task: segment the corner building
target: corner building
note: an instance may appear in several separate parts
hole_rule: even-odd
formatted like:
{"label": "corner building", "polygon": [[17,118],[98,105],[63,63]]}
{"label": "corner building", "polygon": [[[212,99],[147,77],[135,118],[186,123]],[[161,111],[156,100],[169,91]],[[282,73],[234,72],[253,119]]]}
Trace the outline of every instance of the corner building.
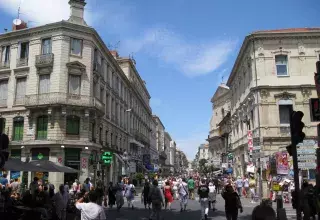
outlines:
{"label": "corner building", "polygon": [[[104,182],[117,181],[123,175],[143,170],[142,159],[143,154],[149,154],[151,125],[153,120],[149,103],[150,96],[143,82],[135,68],[135,63],[133,59],[120,59],[116,52],[110,52],[103,41],[94,29],[86,25],[83,16],[85,4],[84,0],[70,0],[71,15],[68,21],[63,21],[42,26],[12,31],[0,35],[0,124],[11,139],[9,148],[11,156],[23,160],[48,160],[66,165],[80,170],[79,174],[49,173],[32,173],[20,175],[26,184],[36,175],[56,185],[71,181],[77,178],[82,182],[88,177],[93,177],[95,171],[92,166],[100,160],[101,152],[110,151],[114,153],[113,161],[110,166],[97,167],[104,172]],[[130,159],[125,161],[122,156],[126,151]],[[136,170],[128,170],[129,163],[131,167],[136,166]]]}

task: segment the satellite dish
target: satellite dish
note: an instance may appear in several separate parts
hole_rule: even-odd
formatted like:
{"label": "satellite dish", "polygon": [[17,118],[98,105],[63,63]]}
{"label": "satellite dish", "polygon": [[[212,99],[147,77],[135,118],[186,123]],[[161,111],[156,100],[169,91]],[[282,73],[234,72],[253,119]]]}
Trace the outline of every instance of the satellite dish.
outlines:
{"label": "satellite dish", "polygon": [[22,24],[22,21],[19,19],[14,19],[13,22],[13,24],[17,26]]}

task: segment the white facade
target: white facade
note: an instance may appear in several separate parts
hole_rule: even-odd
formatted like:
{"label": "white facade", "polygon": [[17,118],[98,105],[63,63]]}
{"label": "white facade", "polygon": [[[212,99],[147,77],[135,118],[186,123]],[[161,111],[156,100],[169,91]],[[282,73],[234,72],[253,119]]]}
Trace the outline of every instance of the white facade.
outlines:
{"label": "white facade", "polygon": [[211,155],[209,151],[209,145],[207,144],[201,144],[198,149],[199,155],[199,162],[202,159],[210,160],[208,159],[212,156]]}
{"label": "white facade", "polygon": [[[149,149],[153,118],[149,104],[150,96],[134,65],[134,60],[114,56],[110,52],[96,31],[90,27],[86,26],[83,16],[84,1],[71,0],[71,16],[69,20],[23,30],[10,32],[0,35],[0,107],[0,121],[6,132],[11,139],[10,146],[11,154],[18,155],[24,160],[28,157],[35,159],[41,155],[52,161],[61,163],[81,170],[80,176],[68,176],[61,173],[48,173],[48,180],[57,186],[66,181],[73,181],[78,177],[82,183],[86,177],[93,177],[93,169],[90,163],[92,157],[94,162],[100,160],[101,151],[111,151],[115,154],[113,164],[105,168],[105,181],[116,181],[123,174],[122,168],[125,164],[121,157],[122,152],[127,151],[132,161],[141,164],[143,149]],[[29,181],[34,174],[29,174]]]}

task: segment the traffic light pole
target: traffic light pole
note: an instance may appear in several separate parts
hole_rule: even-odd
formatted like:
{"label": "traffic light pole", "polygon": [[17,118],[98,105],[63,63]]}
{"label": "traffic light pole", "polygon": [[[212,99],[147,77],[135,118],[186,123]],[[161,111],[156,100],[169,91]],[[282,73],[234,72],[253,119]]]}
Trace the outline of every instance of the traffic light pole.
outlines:
{"label": "traffic light pole", "polygon": [[298,161],[297,150],[297,146],[295,145],[296,146],[292,146],[292,156],[293,160],[294,178],[295,190],[298,196],[297,195],[296,204],[296,208],[297,220],[301,220],[302,218],[300,204],[300,189],[299,174]]}

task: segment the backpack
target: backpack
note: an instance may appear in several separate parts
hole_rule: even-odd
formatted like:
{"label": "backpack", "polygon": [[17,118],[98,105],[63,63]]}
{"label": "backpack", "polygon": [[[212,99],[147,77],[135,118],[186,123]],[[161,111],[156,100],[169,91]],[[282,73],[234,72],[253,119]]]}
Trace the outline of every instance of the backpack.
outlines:
{"label": "backpack", "polygon": [[162,198],[160,189],[158,187],[156,188],[152,188],[151,191],[152,189],[151,193],[151,197],[150,200],[153,201],[162,201]]}

